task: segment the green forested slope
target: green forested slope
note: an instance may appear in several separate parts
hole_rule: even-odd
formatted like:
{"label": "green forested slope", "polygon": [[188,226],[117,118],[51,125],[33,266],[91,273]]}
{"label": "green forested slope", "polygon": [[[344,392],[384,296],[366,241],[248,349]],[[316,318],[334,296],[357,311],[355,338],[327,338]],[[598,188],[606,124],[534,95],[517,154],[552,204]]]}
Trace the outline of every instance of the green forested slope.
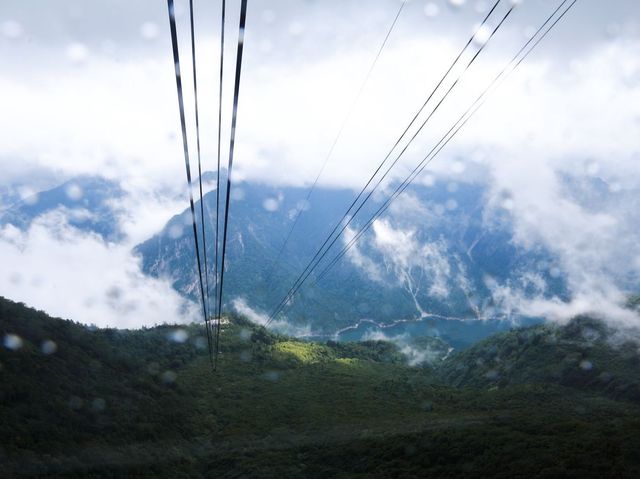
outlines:
{"label": "green forested slope", "polygon": [[[528,354],[516,340],[514,351],[522,350],[511,368],[499,371],[500,381],[486,379],[487,370],[467,367],[494,345],[454,355],[436,369],[407,366],[395,346],[381,342],[338,344],[307,343],[272,334],[237,317],[224,327],[219,370],[212,372],[200,326],[165,326],[138,331],[92,330],[72,322],[55,319],[2,298],[0,302],[0,333],[9,347],[0,347],[0,463],[3,477],[426,477],[640,477],[640,407],[632,394],[610,394],[587,383],[567,383],[547,374],[520,377],[523,370],[544,367],[544,355],[535,356],[535,364],[528,365]],[[629,361],[611,361],[606,371],[630,383],[639,374]],[[601,343],[598,347],[615,359],[618,350]],[[573,354],[561,340],[554,347]],[[511,343],[506,334],[491,339]],[[566,327],[560,334],[572,334]]]}

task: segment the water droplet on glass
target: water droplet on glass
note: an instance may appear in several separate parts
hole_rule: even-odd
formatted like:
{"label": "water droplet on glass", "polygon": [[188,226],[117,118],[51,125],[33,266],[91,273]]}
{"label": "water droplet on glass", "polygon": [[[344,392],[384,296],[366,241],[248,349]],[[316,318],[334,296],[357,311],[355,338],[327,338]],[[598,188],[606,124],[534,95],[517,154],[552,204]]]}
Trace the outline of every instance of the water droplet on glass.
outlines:
{"label": "water droplet on glass", "polygon": [[58,348],[56,343],[52,340],[47,340],[43,341],[41,345],[41,350],[43,354],[48,355],[52,354],[56,352]]}
{"label": "water droplet on glass", "polygon": [[491,29],[485,25],[480,25],[475,32],[473,39],[474,44],[480,47],[486,44],[489,39],[491,35]]}
{"label": "water droplet on glass", "polygon": [[450,193],[454,193],[458,191],[459,187],[459,186],[457,183],[453,182],[447,184],[447,191]]}
{"label": "water droplet on glass", "polygon": [[82,408],[83,403],[82,399],[76,396],[72,396],[69,400],[69,407],[73,410],[78,410]]}
{"label": "water droplet on glass", "polygon": [[203,350],[207,349],[208,345],[206,340],[203,336],[199,336],[195,338],[194,343],[197,349],[199,350]]}
{"label": "water droplet on glass", "polygon": [[170,384],[174,382],[177,378],[177,374],[174,371],[168,370],[164,372],[163,372],[161,376],[161,380],[166,384]]}
{"label": "water droplet on glass", "polygon": [[305,25],[298,21],[294,21],[289,25],[288,30],[289,34],[292,36],[299,36],[304,33],[305,29]]}
{"label": "water droplet on glass", "polygon": [[3,342],[5,348],[15,351],[19,350],[23,345],[23,341],[21,337],[17,335],[8,333],[9,334],[5,334]]}
{"label": "water droplet on glass", "polygon": [[454,199],[448,199],[446,202],[446,206],[447,210],[451,211],[455,210],[458,206],[458,204],[456,200]]}
{"label": "water droplet on glass", "polygon": [[173,239],[177,239],[180,238],[183,234],[184,228],[180,225],[178,224],[174,224],[169,227],[168,232],[168,236]]}
{"label": "water droplet on glass", "polygon": [[599,171],[599,165],[594,161],[589,161],[585,166],[585,171],[587,175],[592,176],[596,176]]}
{"label": "water droplet on glass", "polygon": [[263,376],[266,380],[274,382],[278,381],[280,377],[280,373],[276,371],[267,371]]}
{"label": "water droplet on glass", "polygon": [[159,364],[156,362],[152,362],[147,366],[147,370],[151,375],[155,375],[159,373]]}
{"label": "water droplet on glass", "polygon": [[30,205],[34,205],[39,201],[39,197],[37,192],[33,189],[27,186],[24,186],[19,188],[18,192],[21,199],[25,204]]}
{"label": "water droplet on glass", "polygon": [[455,174],[459,174],[463,173],[466,169],[466,165],[461,161],[455,161],[451,166],[451,172]]}
{"label": "water droplet on glass", "polygon": [[462,6],[466,3],[466,0],[448,0],[449,5],[455,8],[458,8]]}
{"label": "water droplet on glass", "polygon": [[488,8],[488,4],[486,1],[482,0],[479,1],[475,3],[475,11],[478,13],[484,13],[486,12]]}
{"label": "water droplet on glass", "polygon": [[439,7],[434,3],[430,2],[425,5],[423,10],[425,15],[429,18],[433,18],[437,16],[439,13]]}
{"label": "water droplet on glass", "polygon": [[2,23],[1,30],[3,36],[10,39],[16,39],[23,35],[23,28],[21,24],[17,21],[13,20],[7,20]]}
{"label": "water droplet on glass", "polygon": [[273,212],[277,211],[279,207],[279,203],[277,199],[273,198],[268,198],[263,201],[263,208],[269,212]]}
{"label": "water droplet on glass", "polygon": [[141,25],[140,30],[140,34],[144,40],[152,40],[156,39],[159,33],[158,25],[152,22],[146,22]]}
{"label": "water droplet on glass", "polygon": [[267,39],[264,39],[259,43],[258,48],[261,53],[270,53],[273,49],[273,45],[271,41]]}
{"label": "water droplet on glass", "polygon": [[89,50],[84,44],[80,43],[73,43],[68,45],[66,51],[67,58],[74,64],[80,64],[84,63],[88,60],[89,56]]}
{"label": "water droplet on glass", "polygon": [[502,201],[500,207],[508,211],[512,211],[514,207],[514,202],[512,199],[508,198],[507,198]]}
{"label": "water droplet on glass", "polygon": [[586,371],[590,370],[593,368],[593,364],[590,361],[586,360],[582,360],[579,365],[581,369],[582,369]]}
{"label": "water droplet on glass", "polygon": [[237,188],[232,190],[231,195],[232,199],[238,201],[242,201],[245,197],[245,193],[243,189]]}
{"label": "water droplet on glass", "polygon": [[274,22],[276,18],[276,13],[272,10],[264,10],[262,13],[262,19],[265,23],[270,24]]}
{"label": "water droplet on glass", "polygon": [[65,192],[68,198],[74,201],[81,199],[84,193],[82,189],[78,184],[72,183],[66,187]]}
{"label": "water droplet on glass", "polygon": [[616,182],[613,182],[608,185],[608,187],[610,192],[613,193],[619,193],[621,190],[622,192],[622,186],[620,183]]}
{"label": "water droplet on glass", "polygon": [[443,205],[439,204],[438,204],[434,206],[434,211],[436,215],[441,216],[443,215],[445,211],[445,207]]}
{"label": "water droplet on glass", "polygon": [[185,343],[189,336],[186,330],[182,329],[176,329],[168,334],[168,339],[173,342],[178,343]]}
{"label": "water droplet on glass", "polygon": [[105,400],[101,398],[96,398],[92,401],[91,405],[91,409],[96,412],[100,412],[105,410],[106,404]]}
{"label": "water droplet on glass", "polygon": [[430,187],[434,185],[436,181],[434,176],[429,174],[425,175],[424,175],[421,180],[422,184],[428,187]]}
{"label": "water droplet on glass", "polygon": [[530,39],[536,34],[537,29],[533,26],[529,25],[530,26],[525,27],[523,31],[523,36],[524,34],[525,39],[529,40]]}

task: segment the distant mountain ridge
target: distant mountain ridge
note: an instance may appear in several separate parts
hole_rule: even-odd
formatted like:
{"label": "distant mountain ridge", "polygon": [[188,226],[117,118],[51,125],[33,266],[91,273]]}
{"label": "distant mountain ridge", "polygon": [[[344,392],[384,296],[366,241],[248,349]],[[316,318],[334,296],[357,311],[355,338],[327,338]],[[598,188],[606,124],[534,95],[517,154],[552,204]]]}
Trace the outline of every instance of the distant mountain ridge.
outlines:
{"label": "distant mountain ridge", "polygon": [[[354,323],[354,319],[367,319],[371,327],[362,330],[362,335],[380,330],[374,324],[388,325],[408,320],[431,321],[432,328],[447,334],[449,318],[467,320],[504,318],[504,312],[491,296],[491,282],[522,288],[524,294],[549,296],[565,294],[564,280],[553,265],[553,258],[544,250],[524,251],[513,244],[510,223],[505,215],[495,215],[489,220],[484,205],[484,189],[476,185],[440,182],[430,186],[416,186],[407,191],[413,209],[400,209],[382,217],[381,232],[367,233],[353,250],[355,256],[345,256],[325,278],[317,282],[314,274],[286,308],[286,320],[317,335],[332,334]],[[323,239],[353,199],[354,193],[349,190],[316,189],[309,204],[304,204],[307,189],[303,188],[280,188],[251,184],[240,184],[233,188],[225,292],[229,309],[238,298],[258,313],[269,314],[313,256]],[[143,259],[143,269],[147,274],[172,278],[176,289],[195,298],[198,291],[189,211],[185,211],[170,220],[161,232],[135,248]],[[215,191],[204,197],[208,240],[209,264],[213,259],[213,225],[215,221]],[[395,259],[396,246],[379,238],[378,234],[396,235],[398,243],[410,241],[413,249],[407,257]],[[305,209],[279,262],[271,267],[300,208]],[[352,226],[358,228],[385,198],[374,196]],[[488,334],[511,326],[492,321],[484,321]],[[339,251],[344,243],[340,240],[328,258]],[[540,282],[527,282],[531,271]]]}

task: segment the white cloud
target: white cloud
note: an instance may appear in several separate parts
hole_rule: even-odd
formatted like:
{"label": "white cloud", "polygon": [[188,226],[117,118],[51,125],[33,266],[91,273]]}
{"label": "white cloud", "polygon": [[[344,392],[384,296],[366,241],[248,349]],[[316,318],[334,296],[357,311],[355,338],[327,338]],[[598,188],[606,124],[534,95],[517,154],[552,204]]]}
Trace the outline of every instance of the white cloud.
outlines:
{"label": "white cloud", "polygon": [[[269,315],[255,309],[250,306],[246,298],[242,297],[237,297],[232,300],[232,306],[235,312],[243,316],[258,325],[265,326],[269,319]],[[275,320],[269,323],[269,328],[280,333],[296,337],[308,337],[314,335],[310,325],[296,325],[284,320]]]}
{"label": "white cloud", "polygon": [[5,296],[46,311],[50,314],[67,318],[87,324],[128,328],[165,323],[182,323],[199,320],[197,306],[181,297],[172,288],[169,280],[149,278],[140,271],[140,259],[133,256],[128,245],[108,243],[96,235],[82,232],[68,225],[63,211],[54,211],[38,218],[26,232],[7,225],[0,230],[0,255],[3,259],[3,267],[0,273],[0,288]]}

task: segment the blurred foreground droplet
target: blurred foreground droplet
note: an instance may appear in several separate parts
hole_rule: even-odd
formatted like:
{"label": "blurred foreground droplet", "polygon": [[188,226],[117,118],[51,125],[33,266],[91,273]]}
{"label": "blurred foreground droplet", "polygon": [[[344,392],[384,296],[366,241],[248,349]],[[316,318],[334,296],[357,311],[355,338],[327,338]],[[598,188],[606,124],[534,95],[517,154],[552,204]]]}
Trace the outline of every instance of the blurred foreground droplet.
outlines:
{"label": "blurred foreground droplet", "polygon": [[81,199],[84,193],[82,189],[79,185],[78,185],[74,183],[70,184],[66,187],[65,192],[68,198],[75,201]]}
{"label": "blurred foreground droplet", "polygon": [[18,22],[14,20],[8,20],[3,22],[0,29],[4,37],[11,39],[15,39],[20,37],[23,33],[23,29],[22,25]]}
{"label": "blurred foreground droplet", "polygon": [[146,22],[140,26],[140,34],[144,39],[149,40],[153,40],[158,37],[159,30],[158,26],[152,22]]}
{"label": "blurred foreground droplet", "polygon": [[425,15],[429,18],[433,18],[437,16],[439,12],[439,7],[434,3],[430,2],[425,5],[423,10]]}
{"label": "blurred foreground droplet", "polygon": [[57,350],[57,344],[53,341],[48,339],[48,340],[43,341],[42,345],[41,346],[41,350],[43,354],[48,355],[55,353]]}
{"label": "blurred foreground droplet", "polygon": [[161,376],[161,380],[166,384],[170,384],[176,381],[177,375],[174,371],[168,370],[164,372],[163,372]]}
{"label": "blurred foreground droplet", "polygon": [[20,349],[23,345],[23,341],[21,337],[17,335],[13,334],[5,334],[3,342],[5,348],[15,351]]}
{"label": "blurred foreground droplet", "polygon": [[173,342],[178,343],[183,343],[187,340],[189,336],[186,330],[182,329],[176,329],[168,334],[168,339]]}
{"label": "blurred foreground droplet", "polygon": [[80,64],[84,63],[88,60],[89,54],[89,50],[84,44],[80,43],[73,43],[67,46],[66,53],[67,57],[72,63],[76,64]]}

